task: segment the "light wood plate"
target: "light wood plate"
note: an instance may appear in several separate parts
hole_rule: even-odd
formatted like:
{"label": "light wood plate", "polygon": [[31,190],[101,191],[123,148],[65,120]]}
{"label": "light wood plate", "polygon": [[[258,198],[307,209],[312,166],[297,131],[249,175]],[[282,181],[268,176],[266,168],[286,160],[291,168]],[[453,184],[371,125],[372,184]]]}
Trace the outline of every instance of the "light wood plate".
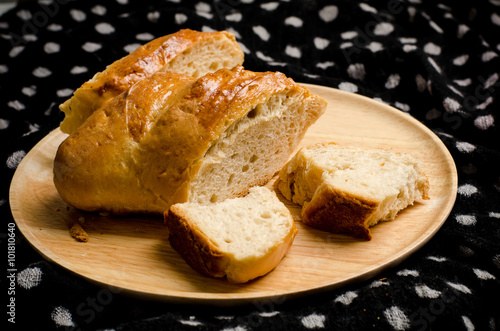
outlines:
{"label": "light wood plate", "polygon": [[[419,158],[430,182],[430,200],[419,202],[400,213],[394,221],[382,223],[372,228],[373,239],[369,241],[358,241],[346,236],[332,234],[307,227],[300,222],[300,209],[279,196],[291,210],[299,231],[289,252],[277,268],[265,276],[243,285],[231,284],[224,280],[205,277],[192,270],[168,244],[168,232],[161,218],[141,217],[115,217],[83,212],[67,206],[60,198],[52,182],[52,167],[56,149],[66,136],[57,129],[45,137],[27,154],[18,167],[11,184],[10,201],[12,212],[18,227],[27,240],[46,258],[75,273],[99,284],[112,286],[130,294],[173,302],[206,303],[218,305],[253,302],[257,299],[281,301],[289,297],[335,288],[353,281],[369,279],[386,268],[396,265],[422,246],[437,232],[448,216],[453,206],[457,191],[457,173],[453,159],[440,139],[422,124],[404,112],[362,96],[326,87],[303,84],[328,101],[327,111],[309,130],[301,145],[330,141],[358,146],[383,148],[395,151],[410,153]],[[67,220],[85,219],[84,227],[91,238],[87,243],[78,242],[69,235]],[[273,188],[273,180],[268,185]]]}

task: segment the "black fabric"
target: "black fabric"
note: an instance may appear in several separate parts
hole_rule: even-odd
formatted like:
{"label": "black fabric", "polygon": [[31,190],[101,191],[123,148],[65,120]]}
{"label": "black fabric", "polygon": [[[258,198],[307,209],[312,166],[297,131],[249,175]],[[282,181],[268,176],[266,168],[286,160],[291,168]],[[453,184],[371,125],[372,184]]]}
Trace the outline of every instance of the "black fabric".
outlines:
{"label": "black fabric", "polygon": [[411,0],[407,1],[231,1],[77,1],[60,0],[49,2],[23,2],[0,18],[0,123],[1,159],[0,206],[2,248],[7,251],[9,224],[13,223],[9,203],[9,185],[16,168],[24,155],[42,138],[57,126],[63,117],[58,107],[76,88],[110,63],[151,39],[185,28],[208,31],[227,29],[235,33],[245,52],[245,68],[257,71],[266,70],[281,71],[298,81],[339,88],[370,97],[398,108],[421,121],[441,138],[453,155],[459,174],[458,197],[450,216],[438,233],[421,249],[401,264],[365,281],[295,300],[285,298],[260,300],[244,307],[223,308],[153,302],[127,297],[115,289],[99,287],[44,259],[15,229],[16,271],[12,277],[5,254],[6,272],[2,280],[2,291],[6,292],[14,279],[16,324],[6,323],[15,329],[122,330],[259,330],[332,329],[348,330],[371,329],[406,330],[440,329],[461,330],[492,330],[500,328],[500,142],[498,113],[500,108],[500,4],[498,0],[468,2]]}

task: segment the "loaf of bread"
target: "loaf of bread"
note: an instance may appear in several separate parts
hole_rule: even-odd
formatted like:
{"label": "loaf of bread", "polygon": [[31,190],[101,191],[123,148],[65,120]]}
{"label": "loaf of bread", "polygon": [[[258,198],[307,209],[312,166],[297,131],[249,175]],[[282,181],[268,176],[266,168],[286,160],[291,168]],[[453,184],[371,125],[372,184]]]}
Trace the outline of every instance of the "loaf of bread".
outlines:
{"label": "loaf of bread", "polygon": [[243,63],[244,55],[233,34],[225,31],[215,32],[201,32],[185,29],[154,40],[138,48],[126,56],[114,62],[103,71],[98,73],[74,92],[72,97],[59,106],[65,114],[65,118],[60,125],[61,131],[69,134],[76,130],[85,120],[91,114],[106,102],[129,89],[132,85],[145,78],[150,76],[159,71],[173,71],[189,75],[197,78],[221,68],[232,68]]}
{"label": "loaf of bread", "polygon": [[302,148],[279,173],[278,188],[286,198],[302,206],[302,221],[307,225],[335,233],[343,233],[351,235],[356,238],[368,240],[372,238],[369,228],[379,222],[393,220],[399,211],[414,203],[417,199],[428,199],[429,184],[427,178],[419,167],[419,161],[410,155],[391,152],[379,149],[363,149],[331,143],[323,143]]}
{"label": "loaf of bread", "polygon": [[161,214],[173,204],[187,201],[209,203],[246,195],[250,187],[265,184],[284,166],[295,150],[308,128],[325,110],[326,102],[280,72],[251,72],[238,65],[232,69],[222,69],[196,79],[186,75],[172,72],[159,72],[133,85],[130,89],[106,103],[89,118],[59,146],[54,162],[54,183],[61,197],[72,206],[87,211],[106,211],[118,214],[135,213],[150,213]]}
{"label": "loaf of bread", "polygon": [[286,254],[293,241],[297,231],[290,212],[271,190],[265,187],[253,187],[248,195],[240,198],[228,199],[222,202],[207,205],[189,202],[172,205],[169,211],[165,213],[165,222],[169,230],[169,240],[172,246],[185,260],[193,269],[207,276],[216,277],[222,277],[226,276],[228,281],[235,283],[243,283],[266,274],[275,268]]}

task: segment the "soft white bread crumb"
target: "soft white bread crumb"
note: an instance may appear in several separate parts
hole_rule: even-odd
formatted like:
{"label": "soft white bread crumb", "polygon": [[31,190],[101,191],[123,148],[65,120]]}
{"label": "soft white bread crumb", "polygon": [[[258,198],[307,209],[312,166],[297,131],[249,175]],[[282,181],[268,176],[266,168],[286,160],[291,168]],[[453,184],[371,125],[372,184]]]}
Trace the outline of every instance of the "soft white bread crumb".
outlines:
{"label": "soft white bread crumb", "polygon": [[284,204],[277,198],[275,193],[264,187],[253,187],[247,196],[240,198],[228,199],[221,202],[207,205],[190,202],[182,203],[173,205],[165,215],[165,220],[170,232],[169,239],[173,248],[177,250],[191,267],[203,274],[214,277],[227,277],[228,281],[236,283],[242,283],[266,274],[276,267],[287,252],[297,232],[291,214]]}
{"label": "soft white bread crumb", "polygon": [[381,221],[393,220],[399,211],[414,203],[417,199],[428,199],[429,182],[419,167],[419,161],[411,155],[396,153],[379,149],[364,149],[330,143],[310,146],[301,149],[287,165],[280,171],[278,187],[286,198],[302,206],[302,217],[305,224],[336,233],[347,233],[362,239],[371,239],[369,228]]}
{"label": "soft white bread crumb", "polygon": [[231,125],[212,145],[204,157],[203,163],[197,175],[191,183],[189,194],[189,201],[205,203],[221,201],[229,198],[246,194],[249,185],[265,185],[281,168],[285,164],[296,148],[310,125],[323,113],[326,103],[320,98],[310,95],[304,90],[286,90],[273,95],[267,100],[253,108],[248,114]]}

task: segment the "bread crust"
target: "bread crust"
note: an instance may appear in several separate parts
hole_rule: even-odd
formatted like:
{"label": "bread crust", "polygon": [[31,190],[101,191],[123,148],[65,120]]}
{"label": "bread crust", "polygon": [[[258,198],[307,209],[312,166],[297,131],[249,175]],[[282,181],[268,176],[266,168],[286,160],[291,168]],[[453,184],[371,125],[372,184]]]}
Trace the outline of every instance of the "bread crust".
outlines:
{"label": "bread crust", "polygon": [[[131,89],[107,103],[98,111],[94,112],[82,126],[60,144],[54,160],[54,183],[61,197],[72,206],[89,211],[104,210],[119,214],[134,212],[148,212],[149,206],[156,198],[145,194],[136,194],[144,189],[137,177],[136,168],[142,166],[133,162],[136,154],[135,149],[148,133],[163,110],[164,104],[175,102],[195,80],[191,77],[174,73],[162,73],[149,78],[147,84],[137,84]],[[117,194],[123,203],[116,205]]]}
{"label": "bread crust", "polygon": [[317,191],[309,203],[305,204],[302,210],[302,223],[322,230],[340,234],[348,234],[358,239],[365,240],[371,240],[372,238],[367,222],[370,217],[378,208],[378,202],[363,200],[340,191],[326,185],[322,185]]}
{"label": "bread crust", "polygon": [[69,136],[59,147],[54,162],[54,183],[62,198],[71,205],[86,211],[108,211],[116,214],[139,213],[161,214],[175,203],[187,201],[189,197],[189,184],[196,175],[211,144],[233,123],[278,91],[301,91],[309,96],[309,91],[281,73],[275,72],[255,73],[238,66],[231,70],[223,69],[196,80],[188,76],[170,72],[158,73],[139,82],[92,114],[79,129]]}
{"label": "bread crust", "polygon": [[231,259],[221,251],[204,235],[199,230],[196,225],[189,222],[189,218],[184,215],[180,209],[173,205],[170,210],[164,213],[165,223],[169,230],[169,241],[171,245],[181,256],[191,268],[206,276],[215,277],[224,277],[226,274],[226,270]]}
{"label": "bread crust", "polygon": [[98,109],[106,102],[129,89],[132,85],[162,70],[168,70],[167,65],[179,55],[201,43],[220,41],[229,44],[234,57],[232,66],[243,63],[243,54],[236,41],[234,35],[226,31],[206,32],[201,32],[188,29],[184,29],[177,32],[161,37],[141,46],[129,54],[111,64],[103,71],[98,73],[90,80],[77,89],[72,97],[59,106],[60,110],[67,114],[60,126],[62,131],[66,133],[71,133],[76,130],[88,116]]}

